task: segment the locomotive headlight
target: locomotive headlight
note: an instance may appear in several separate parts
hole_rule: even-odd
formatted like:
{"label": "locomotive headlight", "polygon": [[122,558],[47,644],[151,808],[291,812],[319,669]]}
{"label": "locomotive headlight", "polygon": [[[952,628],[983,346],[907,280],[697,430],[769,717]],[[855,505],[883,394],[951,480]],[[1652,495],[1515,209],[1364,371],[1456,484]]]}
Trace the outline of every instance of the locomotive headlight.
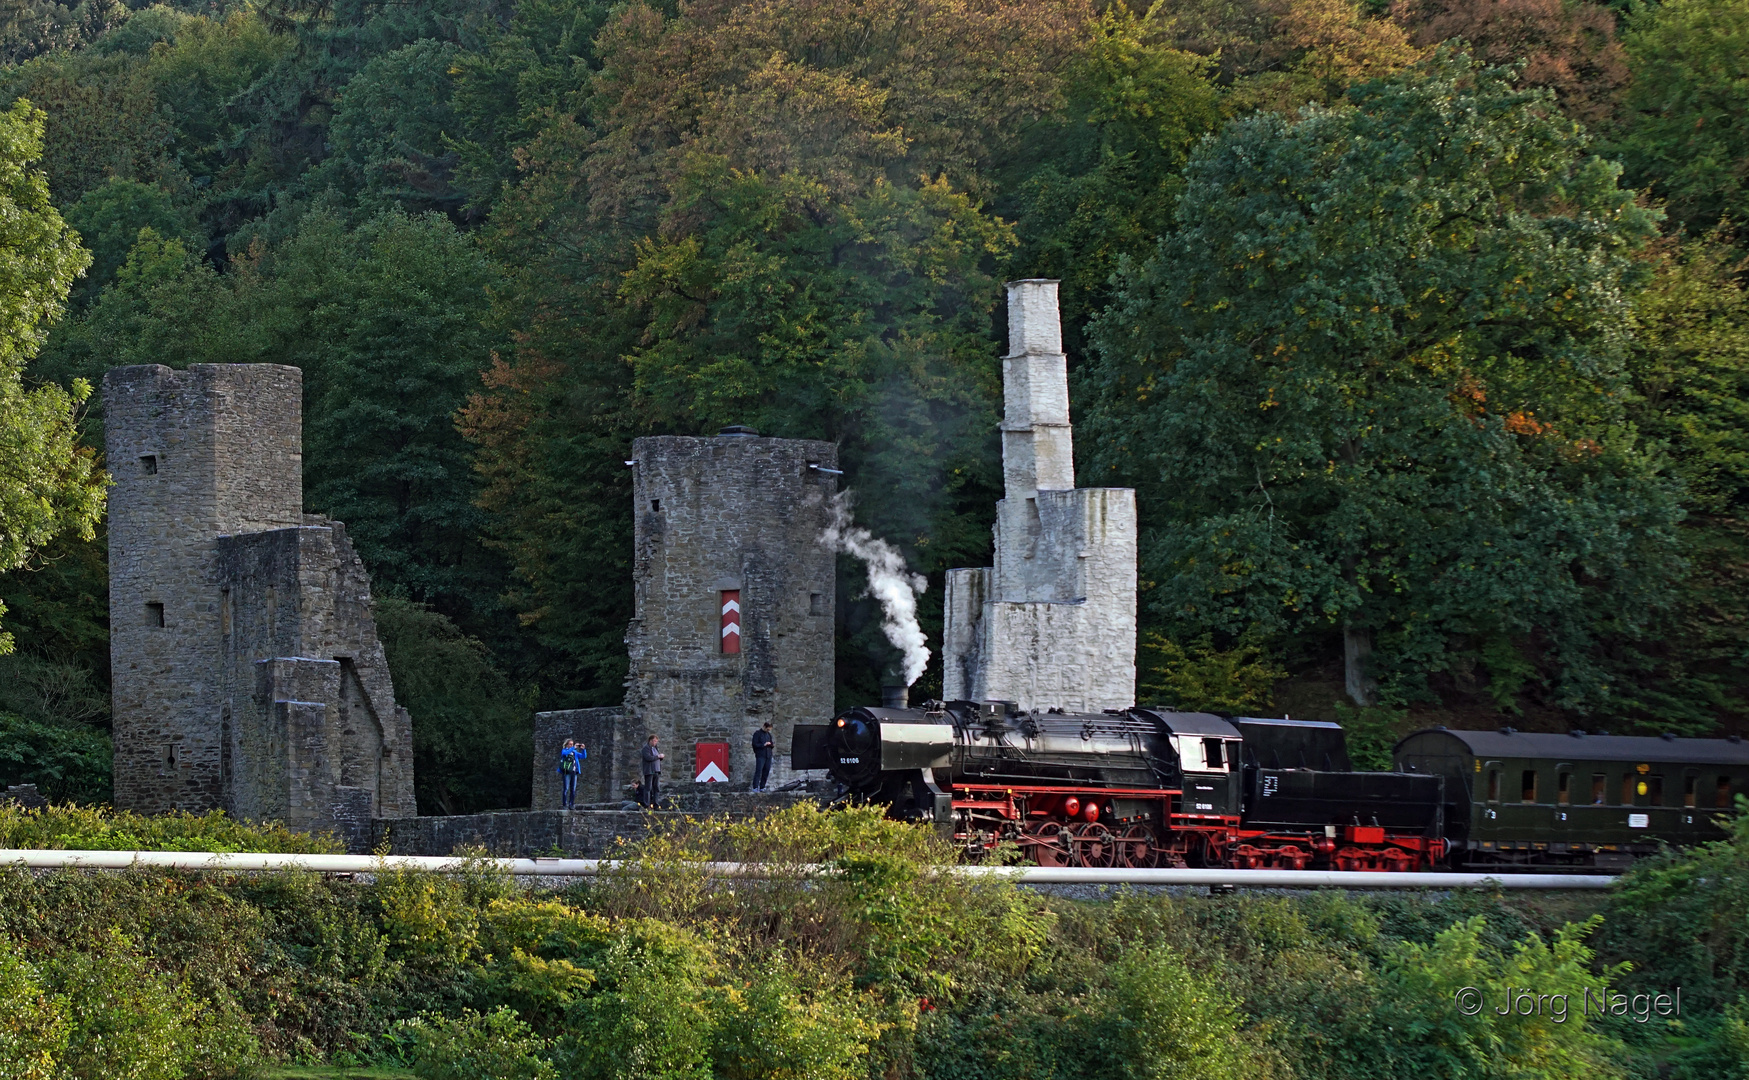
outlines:
{"label": "locomotive headlight", "polygon": [[840,728],[845,727],[846,721],[842,718],[836,719],[836,726]]}

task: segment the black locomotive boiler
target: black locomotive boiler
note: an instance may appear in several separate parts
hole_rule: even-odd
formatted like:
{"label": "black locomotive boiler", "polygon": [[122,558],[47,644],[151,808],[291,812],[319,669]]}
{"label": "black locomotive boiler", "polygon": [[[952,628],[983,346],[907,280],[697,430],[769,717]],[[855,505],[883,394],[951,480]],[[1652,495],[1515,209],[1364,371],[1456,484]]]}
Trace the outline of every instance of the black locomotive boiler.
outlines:
{"label": "black locomotive boiler", "polygon": [[1717,814],[1749,789],[1749,746],[1740,741],[1432,730],[1414,733],[1397,744],[1394,772],[1355,771],[1339,724],[1138,708],[1094,714],[1020,711],[1007,702],[929,702],[918,708],[854,708],[825,725],[797,725],[791,754],[794,769],[827,769],[853,799],[885,805],[896,816],[933,821],[975,859],[1007,840],[1042,865],[1164,866],[1405,871],[1450,866],[1492,870],[1611,870],[1669,844],[1688,844],[1722,836]]}
{"label": "black locomotive boiler", "polygon": [[1444,779],[1442,775],[1353,772],[1339,726],[1314,722],[1228,719],[1213,714],[1137,708],[1094,714],[1019,711],[1007,702],[930,702],[919,708],[855,708],[824,725],[798,726],[791,754],[794,769],[826,768],[854,798],[886,805],[897,816],[934,821],[975,858],[1007,840],[1038,864],[1099,867],[1208,866],[1409,870],[1433,866],[1443,858]]}

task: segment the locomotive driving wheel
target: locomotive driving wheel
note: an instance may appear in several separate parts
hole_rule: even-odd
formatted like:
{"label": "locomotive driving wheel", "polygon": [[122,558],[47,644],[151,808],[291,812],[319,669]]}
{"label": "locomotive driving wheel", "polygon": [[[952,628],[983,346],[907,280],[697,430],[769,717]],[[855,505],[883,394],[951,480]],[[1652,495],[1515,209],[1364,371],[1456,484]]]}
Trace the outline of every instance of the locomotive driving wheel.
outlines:
{"label": "locomotive driving wheel", "polygon": [[1117,845],[1109,828],[1102,824],[1089,822],[1078,826],[1075,831],[1074,850],[1077,865],[1088,868],[1111,867],[1116,854]]}
{"label": "locomotive driving wheel", "polygon": [[1155,861],[1152,830],[1146,824],[1132,824],[1115,841],[1115,865],[1128,868],[1151,868]]}
{"label": "locomotive driving wheel", "polygon": [[1059,867],[1071,865],[1075,857],[1075,847],[1074,838],[1067,829],[1055,824],[1043,824],[1026,832],[1023,837],[1023,846],[1040,866]]}

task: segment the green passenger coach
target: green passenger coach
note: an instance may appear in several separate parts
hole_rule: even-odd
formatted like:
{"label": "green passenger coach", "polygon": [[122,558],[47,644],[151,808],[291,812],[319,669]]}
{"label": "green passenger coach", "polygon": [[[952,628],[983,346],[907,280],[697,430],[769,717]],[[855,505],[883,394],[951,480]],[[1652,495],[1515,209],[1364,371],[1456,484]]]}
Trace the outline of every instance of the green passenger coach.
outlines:
{"label": "green passenger coach", "polygon": [[1734,736],[1728,739],[1524,733],[1506,727],[1493,732],[1434,728],[1402,738],[1393,751],[1396,770],[1445,776],[1445,821],[1453,864],[1475,869],[1522,867],[1621,869],[1666,844],[1684,846],[1724,837],[1717,816],[1732,809],[1736,795],[1749,793],[1749,744]]}

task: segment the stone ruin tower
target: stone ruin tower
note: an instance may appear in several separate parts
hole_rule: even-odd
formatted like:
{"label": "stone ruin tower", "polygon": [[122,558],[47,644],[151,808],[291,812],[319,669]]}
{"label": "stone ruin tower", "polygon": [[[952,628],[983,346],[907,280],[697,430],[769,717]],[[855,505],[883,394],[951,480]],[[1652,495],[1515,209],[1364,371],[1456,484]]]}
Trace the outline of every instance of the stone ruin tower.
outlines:
{"label": "stone ruin tower", "polygon": [[830,442],[770,438],[736,426],[715,437],[648,437],[633,443],[634,555],[634,612],[626,633],[629,661],[624,706],[536,714],[534,809],[559,807],[553,763],[563,737],[583,738],[590,750],[589,767],[579,781],[578,802],[618,799],[638,777],[637,752],[648,734],[657,734],[665,755],[663,782],[669,787],[693,781],[697,742],[729,743],[729,781],[744,784],[753,777],[752,733],[766,720],[772,721],[776,748],[772,785],[790,780],[787,753],[794,723],[822,723],[832,715],[834,702],[835,553],[820,543],[836,488],[837,450]]}
{"label": "stone ruin tower", "polygon": [[1034,279],[1008,283],[1009,355],[1003,358],[1004,414],[1001,426],[1006,497],[997,504],[994,567],[952,570],[947,573],[944,631],[944,696],[950,700],[1005,700],[1025,710],[1056,708],[1078,712],[1125,708],[1135,704],[1137,516],[1133,489],[1075,487],[1069,404],[1056,281]]}
{"label": "stone ruin tower", "polygon": [[397,705],[372,617],[368,577],[339,522],[302,513],[301,371],[284,365],[196,365],[181,371],[157,365],[116,368],[103,380],[107,457],[115,482],[109,498],[110,603],[115,745],[115,806],[142,812],[225,810],[244,818],[280,820],[296,829],[334,830],[354,844],[369,835],[370,818],[415,815],[409,714]]}

